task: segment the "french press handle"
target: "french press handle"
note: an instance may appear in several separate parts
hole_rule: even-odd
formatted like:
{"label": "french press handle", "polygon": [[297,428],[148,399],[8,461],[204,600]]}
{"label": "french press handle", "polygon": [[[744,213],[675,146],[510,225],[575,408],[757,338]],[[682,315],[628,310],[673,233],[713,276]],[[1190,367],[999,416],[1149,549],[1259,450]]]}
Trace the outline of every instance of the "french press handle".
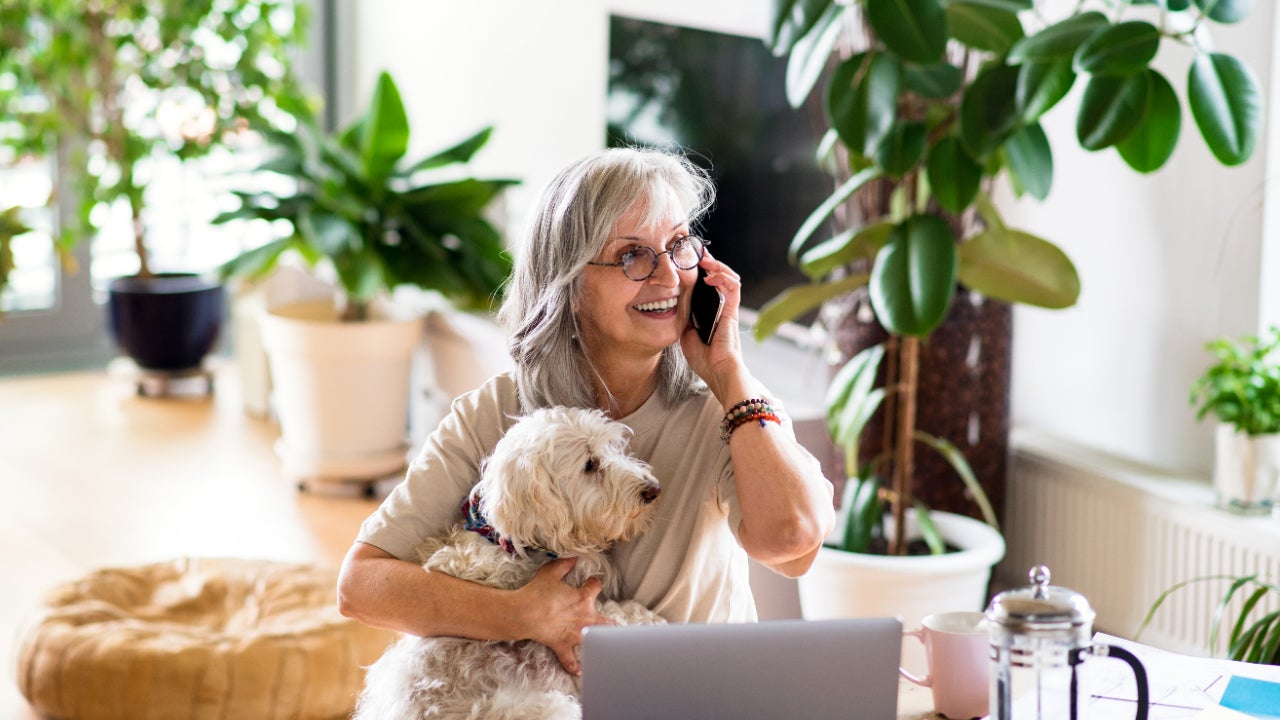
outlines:
{"label": "french press handle", "polygon": [[1150,701],[1149,683],[1145,669],[1140,660],[1131,652],[1123,648],[1102,644],[1098,644],[1072,653],[1071,663],[1072,667],[1070,695],[1070,720],[1078,720],[1078,678],[1076,669],[1081,660],[1080,653],[1088,652],[1098,657],[1112,657],[1124,661],[1133,672],[1137,691],[1136,707],[1136,720],[1148,720]]}

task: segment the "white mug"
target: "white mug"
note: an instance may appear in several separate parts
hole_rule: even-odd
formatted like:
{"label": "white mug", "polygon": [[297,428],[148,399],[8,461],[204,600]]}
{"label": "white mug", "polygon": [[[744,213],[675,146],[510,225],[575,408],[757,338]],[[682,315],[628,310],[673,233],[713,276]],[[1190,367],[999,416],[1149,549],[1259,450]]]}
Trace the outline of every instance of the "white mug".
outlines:
{"label": "white mug", "polygon": [[988,637],[984,614],[980,612],[953,611],[932,614],[923,619],[921,628],[904,632],[904,636],[915,637],[924,644],[928,670],[924,678],[918,677],[900,667],[900,674],[908,680],[932,690],[935,711],[951,719],[984,717],[988,713],[989,691]]}

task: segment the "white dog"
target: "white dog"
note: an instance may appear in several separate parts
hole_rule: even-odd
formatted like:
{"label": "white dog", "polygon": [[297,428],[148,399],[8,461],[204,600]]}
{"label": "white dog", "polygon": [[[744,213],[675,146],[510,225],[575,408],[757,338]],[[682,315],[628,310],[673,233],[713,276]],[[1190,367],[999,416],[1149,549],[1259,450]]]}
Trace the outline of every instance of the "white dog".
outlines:
{"label": "white dog", "polygon": [[[634,601],[619,602],[621,583],[608,552],[615,542],[635,537],[649,526],[659,487],[647,465],[627,454],[628,429],[596,410],[548,408],[528,414],[509,430],[482,465],[481,478],[462,508],[465,518],[446,537],[430,539],[417,549],[427,569],[510,590],[527,584],[542,565],[555,557],[577,557],[577,564],[563,581],[578,587],[592,576],[602,579],[599,611],[616,624],[653,624],[665,621]],[[355,713],[356,720],[394,720],[426,718],[465,718],[479,720],[519,720],[580,718],[578,679],[566,672],[549,647],[533,641],[495,642],[449,637],[405,637],[370,667]]]}

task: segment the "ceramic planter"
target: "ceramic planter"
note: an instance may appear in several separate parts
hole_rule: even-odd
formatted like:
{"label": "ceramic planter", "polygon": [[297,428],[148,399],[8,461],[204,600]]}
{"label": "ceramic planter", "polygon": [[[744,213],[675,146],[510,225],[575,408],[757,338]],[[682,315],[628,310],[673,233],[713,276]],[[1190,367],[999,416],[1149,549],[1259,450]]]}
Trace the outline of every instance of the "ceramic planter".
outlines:
{"label": "ceramic planter", "polygon": [[[892,556],[852,553],[823,546],[809,571],[798,579],[801,610],[805,619],[899,616],[907,630],[918,628],[924,617],[935,612],[958,610],[980,611],[985,608],[992,567],[1004,557],[1005,543],[999,532],[985,523],[962,515],[933,511],[931,516],[945,540],[961,551],[934,556]],[[912,671],[922,671],[923,656],[916,657],[917,646],[904,646],[904,662]],[[907,512],[908,534],[914,533],[916,524],[913,510]]]}
{"label": "ceramic planter", "polygon": [[405,466],[408,445],[406,441],[412,358],[423,329],[420,317],[398,317],[385,310],[366,322],[338,323],[332,303],[326,300],[285,306],[266,311],[260,318],[263,345],[269,360],[275,410],[282,430],[278,448],[288,472],[302,483],[310,479],[325,481],[359,480],[367,482],[398,471]]}
{"label": "ceramic planter", "polygon": [[198,370],[218,339],[224,313],[224,291],[222,285],[193,274],[172,273],[146,278],[132,276],[113,279],[108,287],[108,313],[111,332],[118,346],[142,369],[169,372]]}
{"label": "ceramic planter", "polygon": [[1216,428],[1215,445],[1214,487],[1219,507],[1244,514],[1264,514],[1271,511],[1280,482],[1280,434],[1249,435],[1239,432],[1232,425],[1220,424]]}

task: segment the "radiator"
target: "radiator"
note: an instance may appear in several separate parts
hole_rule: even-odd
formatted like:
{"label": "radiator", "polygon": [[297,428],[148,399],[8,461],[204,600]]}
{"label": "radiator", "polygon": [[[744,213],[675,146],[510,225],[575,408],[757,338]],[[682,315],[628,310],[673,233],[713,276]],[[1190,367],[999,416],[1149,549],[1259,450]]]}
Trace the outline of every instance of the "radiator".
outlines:
{"label": "radiator", "polygon": [[[994,589],[1026,585],[1028,568],[1042,563],[1051,569],[1052,583],[1084,594],[1097,614],[1094,629],[1132,639],[1152,603],[1167,588],[1196,576],[1257,573],[1280,583],[1280,520],[1264,517],[1244,517],[1213,508],[1213,492],[1206,481],[1183,477],[1019,430],[1012,438],[1004,526],[1008,550],[995,575]],[[1185,586],[1164,603],[1139,640],[1165,650],[1206,656],[1214,609],[1228,586],[1227,580]],[[1215,655],[1225,653],[1225,642],[1220,638]],[[1235,612],[1244,600],[1238,597],[1230,611]],[[1274,597],[1266,609],[1277,609]]]}

